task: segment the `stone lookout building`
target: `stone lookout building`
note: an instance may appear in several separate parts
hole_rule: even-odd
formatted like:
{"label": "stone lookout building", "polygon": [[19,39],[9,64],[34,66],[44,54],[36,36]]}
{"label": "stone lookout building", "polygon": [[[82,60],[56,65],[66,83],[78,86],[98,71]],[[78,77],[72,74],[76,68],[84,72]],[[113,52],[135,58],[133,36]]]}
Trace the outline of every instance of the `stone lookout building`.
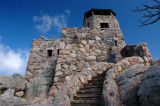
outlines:
{"label": "stone lookout building", "polygon": [[[148,50],[146,43],[141,44],[137,46],[138,45],[130,45],[126,46],[126,44],[115,13],[110,9],[91,9],[84,14],[84,21],[83,23],[84,27],[64,28],[63,27],[62,32],[61,39],[43,39],[45,38],[37,39],[33,39],[32,45],[29,57],[29,59],[25,76],[26,82],[26,94],[25,96],[28,100],[33,99],[36,97],[49,99],[49,97],[57,95],[57,91],[59,95],[64,96],[66,103],[69,103],[70,100],[75,100],[74,96],[77,95],[78,90],[85,84],[90,80],[91,80],[95,77],[100,74],[100,75],[104,72],[122,59],[126,57],[135,56],[139,56],[146,60],[146,63],[151,61],[152,59]],[[97,73],[94,76],[92,73],[92,71]],[[79,103],[77,102],[73,101],[73,104]],[[86,102],[85,99],[80,103]],[[85,79],[84,75],[89,79]],[[77,97],[77,101],[81,97]],[[76,78],[79,78],[78,82]],[[98,101],[94,103],[100,103]],[[87,103],[92,103],[91,101]],[[66,91],[64,92],[60,91]]]}

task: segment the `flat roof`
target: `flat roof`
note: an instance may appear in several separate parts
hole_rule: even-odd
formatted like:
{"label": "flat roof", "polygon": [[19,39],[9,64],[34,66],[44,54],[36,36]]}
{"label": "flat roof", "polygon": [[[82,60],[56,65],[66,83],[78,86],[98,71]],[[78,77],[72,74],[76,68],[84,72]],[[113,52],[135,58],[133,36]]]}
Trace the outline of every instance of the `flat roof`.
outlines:
{"label": "flat roof", "polygon": [[[83,14],[85,15],[83,16],[89,17],[93,15],[111,15],[111,13],[115,16],[116,16],[115,12],[114,12],[110,9],[95,9],[93,8],[91,9]],[[93,13],[95,14],[92,14]]]}

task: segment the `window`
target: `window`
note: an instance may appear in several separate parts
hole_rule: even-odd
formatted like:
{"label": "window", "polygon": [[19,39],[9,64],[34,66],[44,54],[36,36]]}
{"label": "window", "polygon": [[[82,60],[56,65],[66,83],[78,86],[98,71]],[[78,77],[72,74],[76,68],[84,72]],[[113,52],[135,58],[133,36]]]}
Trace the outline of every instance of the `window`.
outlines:
{"label": "window", "polygon": [[76,40],[79,38],[76,36],[75,35],[73,39]]}
{"label": "window", "polygon": [[52,50],[48,50],[48,57],[51,57],[52,55]]}
{"label": "window", "polygon": [[101,29],[109,28],[109,24],[107,23],[100,23],[101,27]]}
{"label": "window", "polygon": [[112,48],[110,47],[108,52],[110,56],[112,53]]}
{"label": "window", "polygon": [[88,23],[87,27],[90,27],[90,23]]}
{"label": "window", "polygon": [[119,46],[117,44],[117,41],[115,41],[115,46]]}
{"label": "window", "polygon": [[60,51],[58,48],[57,53],[59,56],[59,51]]}
{"label": "window", "polygon": [[73,43],[78,44],[78,36],[74,36],[73,41]]}

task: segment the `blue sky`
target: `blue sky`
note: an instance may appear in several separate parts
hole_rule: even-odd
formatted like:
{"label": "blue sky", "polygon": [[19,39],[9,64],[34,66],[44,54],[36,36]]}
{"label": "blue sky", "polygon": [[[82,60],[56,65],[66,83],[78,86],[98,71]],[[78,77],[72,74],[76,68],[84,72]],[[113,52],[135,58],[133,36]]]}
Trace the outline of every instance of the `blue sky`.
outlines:
{"label": "blue sky", "polygon": [[159,40],[160,38],[159,34],[160,28],[160,22],[155,24],[143,27],[137,27],[138,21],[143,13],[135,13],[130,10],[136,9],[137,6],[141,6],[143,3],[151,5],[152,4],[151,0],[0,0],[0,74],[12,74],[16,72],[20,73],[24,75],[26,67],[28,55],[31,47],[32,39],[39,39],[41,34],[47,38],[60,38],[61,34],[61,27],[83,27],[83,16],[85,12],[92,8],[112,9],[117,15],[117,18],[119,22],[127,44],[136,44],[144,42],[147,42],[150,51],[153,58],[154,59],[160,58],[159,54],[160,50],[159,48],[160,44]]}

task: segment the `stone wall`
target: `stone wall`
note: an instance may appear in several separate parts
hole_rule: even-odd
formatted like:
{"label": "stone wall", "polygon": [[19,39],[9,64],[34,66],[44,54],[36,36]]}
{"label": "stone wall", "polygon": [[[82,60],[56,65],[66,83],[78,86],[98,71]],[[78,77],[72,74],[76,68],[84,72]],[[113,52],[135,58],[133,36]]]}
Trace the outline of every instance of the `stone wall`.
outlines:
{"label": "stone wall", "polygon": [[[26,71],[25,75],[25,79],[28,81],[31,81],[36,75],[40,70],[44,70],[46,68],[53,68],[53,69],[55,68],[58,52],[60,39],[33,39],[33,40],[30,53],[28,62]],[[52,56],[48,56],[48,50],[52,50]]]}
{"label": "stone wall", "polygon": [[[94,71],[98,71],[101,66],[100,64],[98,68],[94,66],[98,62],[102,63],[103,62],[110,62],[115,63],[122,59],[120,53],[121,49],[125,46],[125,43],[123,35],[121,31],[122,30],[114,29],[110,29],[102,30],[98,29],[80,28],[63,28],[62,33],[62,38],[58,40],[56,39],[41,39],[33,40],[32,46],[30,54],[25,77],[26,81],[27,81],[26,86],[26,92],[25,96],[28,100],[37,97],[46,98],[48,95],[49,90],[53,83],[63,83],[68,80],[71,80],[73,76],[77,74],[78,73],[85,71],[86,68],[90,68],[94,70]],[[48,50],[52,50],[52,56],[48,56]],[[40,80],[43,79],[43,81]]]}
{"label": "stone wall", "polygon": [[[88,43],[88,42],[85,41],[85,44],[65,44],[65,45],[64,49],[60,49],[58,58],[55,73],[54,82],[57,83],[59,82],[62,83],[66,80],[70,80],[73,76],[75,76],[73,75],[86,70],[83,69],[87,68],[91,68],[95,71],[99,71],[98,70],[97,66],[95,69],[94,65],[97,63],[97,59],[96,54],[100,53],[99,54],[104,51],[100,51],[97,53],[96,50],[94,52],[93,50]],[[99,60],[98,62],[100,62]]]}
{"label": "stone wall", "polygon": [[[26,83],[26,87],[25,98],[29,100],[31,100],[36,97],[39,97],[46,98],[48,94],[48,92],[51,86],[52,86],[55,69],[56,63],[57,61],[58,51],[60,47],[60,40],[58,39],[34,39],[32,43],[32,45],[31,49],[27,66],[27,69],[25,75]],[[49,56],[48,51],[48,50],[52,50],[51,56]]]}
{"label": "stone wall", "polygon": [[137,45],[127,45],[121,50],[121,54],[122,58],[134,56],[138,56],[142,57],[145,61],[146,63],[150,63],[150,65],[153,61],[153,60],[148,48],[147,43],[141,43]]}
{"label": "stone wall", "polygon": [[80,28],[63,28],[62,33],[62,41],[66,43],[67,44],[73,44],[71,43],[77,44],[81,44],[85,46],[87,49],[87,47],[93,51],[89,51],[91,52],[96,52],[95,56],[96,56],[97,61],[102,62],[113,62],[115,63],[121,59],[121,57],[120,52],[122,48],[126,45],[124,39],[123,35],[121,31],[122,30],[116,29],[108,29],[104,30],[98,29]]}
{"label": "stone wall", "polygon": [[[108,30],[102,31],[97,29],[77,28],[63,28],[62,33],[62,37],[60,45],[59,53],[55,72],[54,82],[64,82],[65,79],[72,78],[70,77],[74,75],[74,73],[80,72],[85,68],[93,66],[94,62],[115,62],[115,63],[121,59],[120,52],[121,49],[125,46],[125,42],[123,36],[123,35],[120,30]],[[118,41],[116,43],[116,45],[114,41]]]}

